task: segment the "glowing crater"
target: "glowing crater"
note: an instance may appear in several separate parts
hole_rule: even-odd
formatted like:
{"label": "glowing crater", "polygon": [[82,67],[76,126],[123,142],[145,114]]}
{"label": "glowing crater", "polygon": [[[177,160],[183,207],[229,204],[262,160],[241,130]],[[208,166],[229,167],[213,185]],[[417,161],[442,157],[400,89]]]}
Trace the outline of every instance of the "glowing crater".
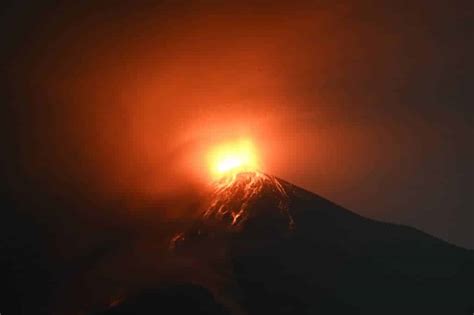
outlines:
{"label": "glowing crater", "polygon": [[252,142],[248,139],[241,139],[229,142],[216,146],[209,151],[208,158],[208,163],[211,176],[213,180],[218,180],[224,177],[232,176],[244,172],[253,172],[258,171],[260,165],[257,152]]}

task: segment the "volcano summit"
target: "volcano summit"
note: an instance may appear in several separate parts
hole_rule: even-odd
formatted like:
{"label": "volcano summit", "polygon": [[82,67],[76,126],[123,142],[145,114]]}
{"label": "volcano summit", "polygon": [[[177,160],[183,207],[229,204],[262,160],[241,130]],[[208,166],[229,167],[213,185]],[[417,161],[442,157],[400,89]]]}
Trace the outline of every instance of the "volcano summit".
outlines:
{"label": "volcano summit", "polygon": [[[179,285],[172,285],[145,296],[156,303],[147,304],[146,311],[171,293],[180,306],[174,309],[174,315],[189,312],[196,314],[447,314],[471,314],[474,306],[474,255],[472,251],[456,247],[413,228],[375,221],[360,216],[310,192],[272,176],[256,172],[238,174],[216,183],[215,188],[200,216],[187,230],[173,237],[169,255],[191,261],[183,272],[202,276],[179,280]],[[109,310],[108,314],[140,313],[142,293]],[[183,305],[193,300],[193,308],[187,309]]]}

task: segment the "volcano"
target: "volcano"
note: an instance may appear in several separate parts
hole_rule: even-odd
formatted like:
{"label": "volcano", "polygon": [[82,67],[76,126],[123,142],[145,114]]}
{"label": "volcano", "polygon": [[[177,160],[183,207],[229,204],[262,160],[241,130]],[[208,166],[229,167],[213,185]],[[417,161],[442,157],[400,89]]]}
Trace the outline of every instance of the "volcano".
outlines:
{"label": "volcano", "polygon": [[474,252],[450,244],[410,227],[380,222],[362,217],[315,194],[272,176],[256,172],[238,174],[215,183],[215,188],[199,217],[185,230],[173,236],[169,245],[170,256],[188,262],[179,281],[152,291],[141,292],[108,310],[106,314],[139,314],[173,305],[173,314],[394,314],[472,314],[474,306]]}

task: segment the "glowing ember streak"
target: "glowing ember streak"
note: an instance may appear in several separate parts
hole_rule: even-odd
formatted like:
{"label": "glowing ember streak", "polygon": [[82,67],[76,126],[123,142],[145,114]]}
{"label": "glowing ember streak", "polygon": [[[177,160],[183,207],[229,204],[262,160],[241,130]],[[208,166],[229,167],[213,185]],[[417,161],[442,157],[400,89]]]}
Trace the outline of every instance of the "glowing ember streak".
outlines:
{"label": "glowing ember streak", "polygon": [[289,224],[291,228],[294,222],[288,212],[288,197],[284,188],[276,178],[259,172],[247,172],[235,174],[223,178],[215,184],[215,189],[209,206],[203,213],[203,217],[211,217],[222,220],[227,220],[233,226],[238,227],[248,218],[249,214],[248,210],[249,206],[259,198],[264,189],[271,189],[272,195],[278,199],[278,209],[287,215],[289,219]]}
{"label": "glowing ember streak", "polygon": [[208,155],[208,161],[211,175],[214,180],[218,180],[226,176],[232,176],[242,172],[250,172],[257,171],[259,167],[259,162],[257,156],[256,150],[252,142],[248,139],[239,139],[239,140],[227,143],[217,146],[210,151]]}
{"label": "glowing ember streak", "polygon": [[272,221],[276,214],[278,225],[283,221],[287,229],[293,229],[294,222],[289,210],[289,198],[284,186],[284,183],[275,177],[259,172],[259,162],[255,148],[249,139],[241,139],[236,141],[227,143],[214,147],[207,156],[211,175],[213,180],[213,189],[208,201],[201,210],[201,215],[194,227],[187,231],[174,235],[170,241],[170,248],[175,249],[177,245],[186,243],[190,240],[210,235],[204,231],[218,230],[228,232],[239,232],[248,220],[254,218],[264,218]]}
{"label": "glowing ember streak", "polygon": [[281,181],[274,177],[256,171],[254,172],[235,173],[224,177],[214,183],[214,190],[210,197],[209,202],[201,214],[200,223],[190,232],[178,233],[170,240],[170,248],[174,249],[177,245],[182,244],[193,238],[199,237],[200,234],[207,235],[207,233],[200,233],[208,226],[215,226],[216,223],[227,231],[232,232],[239,232],[247,220],[260,214],[257,212],[267,209],[278,211],[287,224],[287,228],[291,231],[294,227],[294,221],[289,210],[289,198],[286,190]]}

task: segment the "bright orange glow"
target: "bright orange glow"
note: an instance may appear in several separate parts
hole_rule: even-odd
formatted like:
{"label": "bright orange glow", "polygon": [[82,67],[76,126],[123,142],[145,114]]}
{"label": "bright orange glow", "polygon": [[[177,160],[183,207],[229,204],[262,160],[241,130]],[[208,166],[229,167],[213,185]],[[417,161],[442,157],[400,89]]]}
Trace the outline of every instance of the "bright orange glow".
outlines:
{"label": "bright orange glow", "polygon": [[208,155],[208,160],[211,177],[216,180],[225,176],[234,175],[241,172],[246,172],[257,171],[259,168],[259,162],[256,150],[252,142],[248,139],[241,139],[234,141],[218,145],[211,149]]}

